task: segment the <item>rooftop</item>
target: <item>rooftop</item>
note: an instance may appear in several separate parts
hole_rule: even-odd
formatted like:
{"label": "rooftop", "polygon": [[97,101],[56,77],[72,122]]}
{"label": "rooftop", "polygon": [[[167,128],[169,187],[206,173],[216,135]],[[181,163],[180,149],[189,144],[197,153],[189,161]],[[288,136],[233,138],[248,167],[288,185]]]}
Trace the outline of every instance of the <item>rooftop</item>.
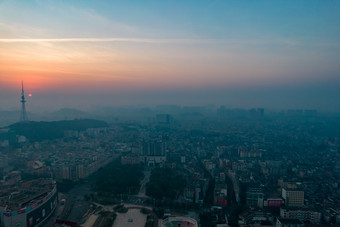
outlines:
{"label": "rooftop", "polygon": [[302,222],[298,219],[283,219],[279,218],[278,221],[283,224],[303,224],[303,222]]}
{"label": "rooftop", "polygon": [[168,217],[162,221],[162,227],[198,227],[197,221],[195,219],[187,217]]}
{"label": "rooftop", "polygon": [[55,183],[53,180],[41,179],[37,179],[18,183],[15,187],[7,188],[0,189],[0,207],[6,207],[7,205],[7,210],[14,211],[25,207],[31,205],[35,203],[46,196],[50,192],[55,188]]}

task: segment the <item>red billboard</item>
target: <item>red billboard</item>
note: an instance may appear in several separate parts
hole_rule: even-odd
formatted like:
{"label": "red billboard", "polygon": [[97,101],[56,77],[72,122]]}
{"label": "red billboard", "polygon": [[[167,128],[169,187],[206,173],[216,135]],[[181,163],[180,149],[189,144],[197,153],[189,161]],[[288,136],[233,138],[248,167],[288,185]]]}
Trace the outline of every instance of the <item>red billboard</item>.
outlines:
{"label": "red billboard", "polygon": [[268,204],[268,207],[281,207],[282,205],[282,199],[269,199],[267,200]]}

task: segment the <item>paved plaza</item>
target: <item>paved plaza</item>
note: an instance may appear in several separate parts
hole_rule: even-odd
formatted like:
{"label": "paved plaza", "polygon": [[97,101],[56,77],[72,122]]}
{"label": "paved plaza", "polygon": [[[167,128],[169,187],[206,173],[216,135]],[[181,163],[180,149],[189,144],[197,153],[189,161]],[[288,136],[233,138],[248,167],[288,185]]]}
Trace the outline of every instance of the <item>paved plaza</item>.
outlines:
{"label": "paved plaza", "polygon": [[117,216],[115,221],[114,222],[113,227],[123,227],[121,226],[128,227],[144,227],[147,217],[146,215],[141,213],[140,210],[141,209],[129,209],[127,213],[117,213]]}

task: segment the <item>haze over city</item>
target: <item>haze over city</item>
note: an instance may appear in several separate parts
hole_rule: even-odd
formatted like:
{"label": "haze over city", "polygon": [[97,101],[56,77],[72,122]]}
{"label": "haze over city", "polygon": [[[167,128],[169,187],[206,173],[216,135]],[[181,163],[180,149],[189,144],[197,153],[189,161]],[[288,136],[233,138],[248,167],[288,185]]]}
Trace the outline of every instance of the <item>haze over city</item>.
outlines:
{"label": "haze over city", "polygon": [[27,93],[33,95],[27,98],[27,108],[29,112],[67,107],[85,109],[97,106],[177,104],[182,105],[226,105],[232,107],[282,109],[297,108],[336,112],[340,111],[340,104],[337,99],[340,95],[340,1],[136,1],[130,2],[112,1],[15,1],[1,0],[0,8],[0,110],[18,110],[20,106],[19,99],[22,79]]}
{"label": "haze over city", "polygon": [[117,0],[0,0],[0,227],[215,227],[340,227],[340,0],[150,0],[121,1]]}

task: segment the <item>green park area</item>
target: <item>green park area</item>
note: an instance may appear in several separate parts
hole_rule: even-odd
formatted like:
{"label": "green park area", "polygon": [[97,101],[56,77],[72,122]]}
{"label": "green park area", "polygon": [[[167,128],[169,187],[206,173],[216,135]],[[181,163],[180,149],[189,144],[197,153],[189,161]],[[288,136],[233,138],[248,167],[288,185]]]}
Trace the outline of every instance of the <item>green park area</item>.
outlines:
{"label": "green park area", "polygon": [[185,177],[181,173],[174,169],[168,168],[157,168],[152,171],[149,182],[146,186],[146,194],[156,199],[160,199],[164,198],[171,199],[175,199],[182,192],[186,185],[186,181]]}

